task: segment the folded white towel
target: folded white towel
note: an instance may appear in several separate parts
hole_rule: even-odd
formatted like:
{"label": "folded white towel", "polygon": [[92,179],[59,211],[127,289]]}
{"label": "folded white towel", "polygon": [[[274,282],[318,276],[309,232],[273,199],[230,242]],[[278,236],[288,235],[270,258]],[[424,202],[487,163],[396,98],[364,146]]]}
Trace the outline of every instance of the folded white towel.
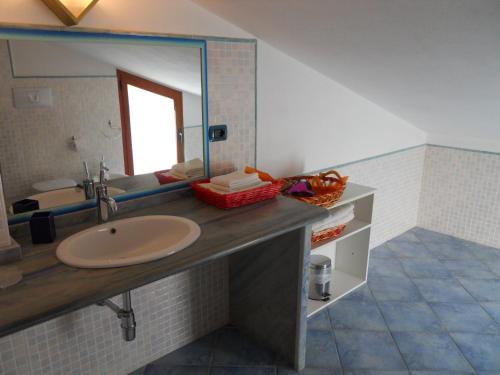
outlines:
{"label": "folded white towel", "polygon": [[350,203],[331,210],[330,215],[333,219],[342,220],[343,217],[348,216],[354,212],[355,207],[353,203]]}
{"label": "folded white towel", "polygon": [[202,170],[193,170],[188,173],[179,172],[174,170],[172,170],[166,173],[174,177],[181,179],[187,179],[196,177],[200,177],[204,175],[204,169],[200,169]]}
{"label": "folded white towel", "polygon": [[354,211],[354,204],[348,204],[338,208],[331,211],[329,217],[313,224],[312,227],[313,232],[318,232],[327,229],[336,227],[340,225],[345,224],[351,221],[355,218]]}
{"label": "folded white towel", "polygon": [[200,170],[204,170],[204,165],[202,160],[198,158],[196,158],[185,162],[176,164],[172,166],[171,170],[176,172],[178,173],[185,174],[190,177],[193,173],[199,173]]}
{"label": "folded white towel", "polygon": [[258,186],[261,185],[262,181],[261,180],[257,180],[255,181],[250,181],[246,183],[238,184],[234,184],[229,187],[228,186],[220,185],[215,183],[211,183],[214,188],[224,191],[231,192],[239,191],[253,188]]}
{"label": "folded white towel", "polygon": [[259,178],[257,173],[248,174],[241,171],[237,171],[228,174],[211,178],[210,182],[217,185],[224,186],[230,189],[235,189],[246,188],[257,184],[261,182]]}
{"label": "folded white towel", "polygon": [[346,224],[353,220],[355,217],[354,213],[351,213],[351,214],[340,221],[332,221],[327,223],[323,223],[322,225],[313,224],[312,229],[314,233],[320,232],[324,230],[334,228],[339,226],[343,224]]}
{"label": "folded white towel", "polygon": [[177,172],[170,170],[172,171],[167,172],[166,174],[170,176],[174,177],[178,179],[186,179],[190,178],[184,173]]}
{"label": "folded white towel", "polygon": [[229,190],[224,190],[222,186],[210,183],[205,183],[199,185],[219,194],[229,194],[237,192],[240,192],[252,189],[259,187],[270,185],[271,184],[270,180],[265,182],[261,181],[261,182],[254,186],[246,188],[244,188],[233,190],[227,191]]}
{"label": "folded white towel", "polygon": [[237,192],[252,189],[258,187],[264,186],[269,184],[259,180],[260,181],[250,184],[244,185],[241,186],[228,188],[228,187],[216,184],[211,183],[211,185],[214,189],[225,192],[229,193],[233,192]]}

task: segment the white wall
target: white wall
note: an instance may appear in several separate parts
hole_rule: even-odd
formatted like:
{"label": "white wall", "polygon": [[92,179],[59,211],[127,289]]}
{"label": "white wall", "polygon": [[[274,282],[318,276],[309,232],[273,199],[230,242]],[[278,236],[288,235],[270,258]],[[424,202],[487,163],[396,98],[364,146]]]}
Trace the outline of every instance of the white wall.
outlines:
{"label": "white wall", "polygon": [[[443,142],[449,145],[500,152],[500,128],[498,118],[498,89],[500,81],[498,37],[500,33],[500,2],[496,0],[466,1],[448,0],[423,1],[413,0],[340,0],[318,1],[290,0],[192,0],[309,66],[427,132],[444,134]],[[461,139],[455,144],[457,134]]]}
{"label": "white wall", "polygon": [[86,77],[104,76],[111,77],[116,76],[116,67],[103,61],[81,53],[77,52],[57,43],[51,42],[45,42],[30,40],[14,40],[9,42],[9,51],[12,61],[12,68],[14,77]]}
{"label": "white wall", "polygon": [[[263,42],[259,40],[258,61],[258,166],[277,175],[282,175],[323,168],[343,162],[355,160],[425,142],[425,134],[421,131],[377,106]],[[82,22],[81,26],[101,28],[232,37],[253,37],[246,32],[191,2],[184,0],[123,0],[119,2],[111,0],[101,0]],[[39,0],[6,0],[0,6],[0,22],[10,22],[61,25]]]}
{"label": "white wall", "polygon": [[[418,225],[425,228],[494,247],[500,248],[500,154],[478,152],[435,146],[427,146],[425,161],[419,212]],[[498,268],[500,270],[500,262]]]}
{"label": "white wall", "polygon": [[184,127],[189,127],[198,126],[202,125],[202,105],[201,96],[184,92],[182,93],[183,99],[183,113]]}
{"label": "white wall", "polygon": [[424,170],[424,163],[426,146],[422,145],[414,148],[355,163],[339,168],[340,173],[349,176],[349,181],[375,188],[376,192],[374,204],[370,242],[372,248],[401,234],[417,225],[421,192],[421,183]]}
{"label": "white wall", "polygon": [[[251,35],[201,7],[187,0],[100,0],[78,26],[116,30],[139,31],[181,34],[188,35],[208,35],[228,37],[251,37]],[[60,20],[39,0],[1,0],[0,5],[0,22],[44,25],[63,26]]]}
{"label": "white wall", "polygon": [[203,119],[202,112],[202,100],[201,96],[183,92],[183,109],[184,131],[184,152],[186,161],[196,158],[203,159],[203,147],[199,147],[203,144],[203,132],[202,123]]}
{"label": "white wall", "polygon": [[344,87],[275,49],[264,42],[260,42],[258,52],[258,166],[276,175],[284,175],[314,170],[403,148],[424,143],[426,139],[425,133]]}

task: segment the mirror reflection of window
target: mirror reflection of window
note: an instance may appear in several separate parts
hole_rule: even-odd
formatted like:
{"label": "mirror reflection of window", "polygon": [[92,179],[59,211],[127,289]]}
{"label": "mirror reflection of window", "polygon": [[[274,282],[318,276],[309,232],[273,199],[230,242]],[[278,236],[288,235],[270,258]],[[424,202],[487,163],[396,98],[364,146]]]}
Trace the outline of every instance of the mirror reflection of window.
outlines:
{"label": "mirror reflection of window", "polygon": [[140,77],[121,71],[117,72],[121,106],[125,167],[126,174],[130,176],[150,173],[170,169],[173,165],[184,161],[182,98],[182,92]]}
{"label": "mirror reflection of window", "polygon": [[134,174],[144,174],[167,169],[178,162],[176,120],[174,105],[174,101],[170,98],[145,90],[129,85],[128,86],[128,95],[130,115],[130,124],[132,147],[132,153],[134,170]]}

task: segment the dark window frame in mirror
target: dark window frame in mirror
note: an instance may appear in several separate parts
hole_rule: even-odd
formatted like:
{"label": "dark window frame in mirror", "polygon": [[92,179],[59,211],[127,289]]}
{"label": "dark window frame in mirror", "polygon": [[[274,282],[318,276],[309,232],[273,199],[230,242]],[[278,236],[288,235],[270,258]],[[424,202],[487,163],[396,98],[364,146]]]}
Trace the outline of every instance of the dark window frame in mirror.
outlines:
{"label": "dark window frame in mirror", "polygon": [[[203,135],[203,151],[205,176],[200,178],[210,177],[210,166],[208,138],[208,98],[207,75],[207,41],[202,39],[179,37],[163,34],[137,33],[113,32],[102,30],[79,28],[70,30],[51,27],[37,27],[4,25],[0,24],[0,38],[10,40],[67,41],[81,42],[85,41],[109,43],[143,43],[151,45],[173,45],[196,48],[200,48],[202,103]],[[170,191],[179,190],[189,187],[190,182],[179,182],[137,191],[126,192],[116,197],[116,202],[121,202]],[[55,207],[51,211],[57,216],[90,208],[95,207],[95,201],[89,200],[65,206]],[[28,222],[33,212],[14,215],[9,218],[10,225]]]}
{"label": "dark window frame in mirror", "polygon": [[119,95],[119,101],[122,125],[125,173],[129,176],[134,176],[134,160],[133,155],[131,123],[129,103],[128,84],[150,92],[172,99],[174,103],[176,122],[177,156],[177,163],[184,162],[184,148],[182,140],[183,128],[183,113],[182,109],[183,105],[182,92],[159,84],[150,80],[119,70],[117,70],[117,75]]}

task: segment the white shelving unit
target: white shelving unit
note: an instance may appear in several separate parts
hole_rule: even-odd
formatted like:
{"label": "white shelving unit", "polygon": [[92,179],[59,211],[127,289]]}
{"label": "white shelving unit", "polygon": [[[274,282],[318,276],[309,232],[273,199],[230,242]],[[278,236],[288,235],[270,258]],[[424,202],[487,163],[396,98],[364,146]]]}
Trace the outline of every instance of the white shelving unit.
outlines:
{"label": "white shelving unit", "polygon": [[332,275],[330,286],[331,298],[327,301],[308,300],[308,318],[335,302],[340,298],[366,283],[368,267],[370,234],[372,219],[374,197],[375,189],[353,183],[349,183],[340,201],[329,209],[332,210],[348,203],[354,203],[355,219],[348,223],[345,230],[340,237],[334,240],[327,240],[312,245],[311,253],[325,255],[332,259]]}

